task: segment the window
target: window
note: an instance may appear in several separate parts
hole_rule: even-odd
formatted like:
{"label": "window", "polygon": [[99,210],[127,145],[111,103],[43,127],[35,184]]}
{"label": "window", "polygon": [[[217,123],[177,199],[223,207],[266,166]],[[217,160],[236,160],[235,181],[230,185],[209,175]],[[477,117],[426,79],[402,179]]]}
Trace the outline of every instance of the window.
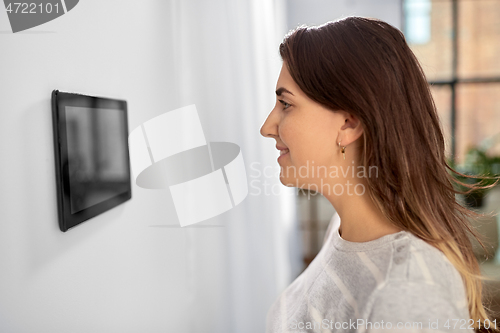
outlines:
{"label": "window", "polygon": [[425,44],[430,41],[431,29],[431,22],[430,18],[431,2],[430,0],[406,0],[404,3],[404,9],[407,14],[405,18],[405,24],[404,28],[406,37],[409,43],[416,44]]}
{"label": "window", "polygon": [[[421,63],[431,88],[445,134],[447,145],[447,156],[458,163],[462,162],[467,149],[472,145],[477,145],[486,138],[492,137],[500,132],[500,22],[498,18],[500,14],[500,0],[402,0],[404,13],[403,20],[404,33],[410,46]],[[500,154],[500,145],[496,145],[489,152],[496,155]],[[425,42],[423,36],[429,33]],[[427,21],[423,18],[426,14]]]}

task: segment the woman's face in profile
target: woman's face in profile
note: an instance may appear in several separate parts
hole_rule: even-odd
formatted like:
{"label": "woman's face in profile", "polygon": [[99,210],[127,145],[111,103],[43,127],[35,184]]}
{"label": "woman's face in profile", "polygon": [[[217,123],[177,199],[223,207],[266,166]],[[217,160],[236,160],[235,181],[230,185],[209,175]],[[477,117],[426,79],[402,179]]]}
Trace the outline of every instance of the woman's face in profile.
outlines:
{"label": "woman's face in profile", "polygon": [[[319,187],[321,178],[325,183],[331,165],[339,165],[342,155],[337,143],[339,130],[344,123],[345,119],[340,112],[334,112],[307,97],[291,77],[284,62],[276,86],[276,103],[260,130],[261,135],[276,139],[276,145],[278,149],[287,149],[287,153],[279,157],[278,162],[281,167],[280,181],[287,186],[298,186],[316,183]],[[318,174],[318,166],[326,166],[319,170],[322,174]]]}

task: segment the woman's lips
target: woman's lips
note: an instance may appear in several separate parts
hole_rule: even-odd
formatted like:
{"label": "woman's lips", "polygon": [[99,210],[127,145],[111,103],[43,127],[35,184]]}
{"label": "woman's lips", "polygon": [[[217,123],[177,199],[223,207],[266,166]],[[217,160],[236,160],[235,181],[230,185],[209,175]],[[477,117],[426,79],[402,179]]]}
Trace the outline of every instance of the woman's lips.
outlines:
{"label": "woman's lips", "polygon": [[280,156],[278,157],[278,161],[289,154],[289,150],[287,149],[283,149],[285,150],[280,150]]}

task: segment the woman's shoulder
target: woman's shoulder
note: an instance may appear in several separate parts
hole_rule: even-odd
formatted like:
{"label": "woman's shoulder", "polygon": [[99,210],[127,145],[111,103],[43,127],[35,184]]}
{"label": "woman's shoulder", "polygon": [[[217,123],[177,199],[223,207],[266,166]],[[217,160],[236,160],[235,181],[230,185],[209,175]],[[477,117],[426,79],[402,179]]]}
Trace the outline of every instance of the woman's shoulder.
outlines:
{"label": "woman's shoulder", "polygon": [[[340,252],[346,254],[348,260],[352,264],[352,257],[359,257],[370,269],[372,265],[379,270],[385,281],[404,281],[415,283],[441,284],[445,289],[448,285],[447,280],[460,278],[460,274],[443,252],[412,233],[407,231],[402,231],[384,236],[375,240],[363,243],[356,243],[343,240],[338,233],[340,219],[337,212],[330,221],[324,240],[324,245],[330,249],[324,254],[330,257],[338,257]],[[333,264],[339,264],[334,259]]]}
{"label": "woman's shoulder", "polygon": [[385,313],[388,309],[397,310],[403,317],[406,315],[410,317],[418,312],[441,319],[455,315],[455,319],[468,318],[468,305],[465,286],[459,272],[446,256],[438,249],[411,233],[405,231],[405,235],[393,244],[394,249],[391,262],[384,283],[371,294],[372,307],[376,313]]}
{"label": "woman's shoulder", "polygon": [[405,231],[387,235],[373,241],[362,243],[354,243],[343,240],[338,234],[340,219],[336,213],[330,221],[325,237],[324,248],[318,256],[324,262],[325,270],[334,272],[337,277],[359,297],[360,290],[364,291],[365,295],[371,294],[384,285],[388,288],[404,285],[425,290],[440,289],[440,295],[455,302],[460,306],[464,306],[465,288],[462,278],[455,267],[441,251],[412,233]]}
{"label": "woman's shoulder", "polygon": [[412,328],[427,329],[441,329],[443,332],[448,331],[452,328],[451,332],[464,332],[464,330],[470,323],[470,318],[467,305],[467,302],[458,302],[446,292],[446,290],[436,284],[430,284],[422,282],[394,281],[388,281],[385,285],[374,293],[372,298],[369,300],[364,317],[366,322],[377,323],[392,323],[393,329],[399,323],[414,325]]}
{"label": "woman's shoulder", "polygon": [[439,285],[445,287],[449,286],[450,279],[454,282],[461,279],[460,275],[455,267],[446,256],[445,254],[435,247],[417,236],[409,232],[405,232],[399,244],[394,246],[395,248],[393,261],[396,267],[398,264],[406,264],[406,276],[388,276],[388,280],[405,280],[414,283],[423,283],[431,285]]}
{"label": "woman's shoulder", "polygon": [[[440,250],[408,231],[404,231],[384,236],[383,238],[363,244],[358,244],[344,241],[336,233],[340,222],[338,216],[334,216],[331,221],[325,239],[330,250],[324,254],[333,259],[329,263],[335,271],[345,270],[349,274],[342,280],[347,280],[354,284],[357,280],[359,287],[367,290],[370,285],[372,291],[364,290],[369,293],[374,293],[384,285],[387,291],[392,288],[396,289],[404,285],[413,290],[431,291],[438,288],[440,292],[435,295],[449,300],[461,308],[465,306],[466,300],[465,287],[458,271],[446,256]],[[355,273],[357,278],[352,278]]]}

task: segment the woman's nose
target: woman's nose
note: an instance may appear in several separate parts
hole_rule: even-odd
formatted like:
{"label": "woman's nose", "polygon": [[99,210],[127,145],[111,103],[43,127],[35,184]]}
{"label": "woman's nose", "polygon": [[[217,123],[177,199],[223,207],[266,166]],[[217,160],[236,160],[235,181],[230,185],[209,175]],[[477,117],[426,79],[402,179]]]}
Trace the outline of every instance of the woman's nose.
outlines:
{"label": "woman's nose", "polygon": [[269,137],[273,138],[278,136],[278,123],[276,115],[274,111],[275,110],[272,110],[265,121],[260,130],[260,134],[265,137]]}

